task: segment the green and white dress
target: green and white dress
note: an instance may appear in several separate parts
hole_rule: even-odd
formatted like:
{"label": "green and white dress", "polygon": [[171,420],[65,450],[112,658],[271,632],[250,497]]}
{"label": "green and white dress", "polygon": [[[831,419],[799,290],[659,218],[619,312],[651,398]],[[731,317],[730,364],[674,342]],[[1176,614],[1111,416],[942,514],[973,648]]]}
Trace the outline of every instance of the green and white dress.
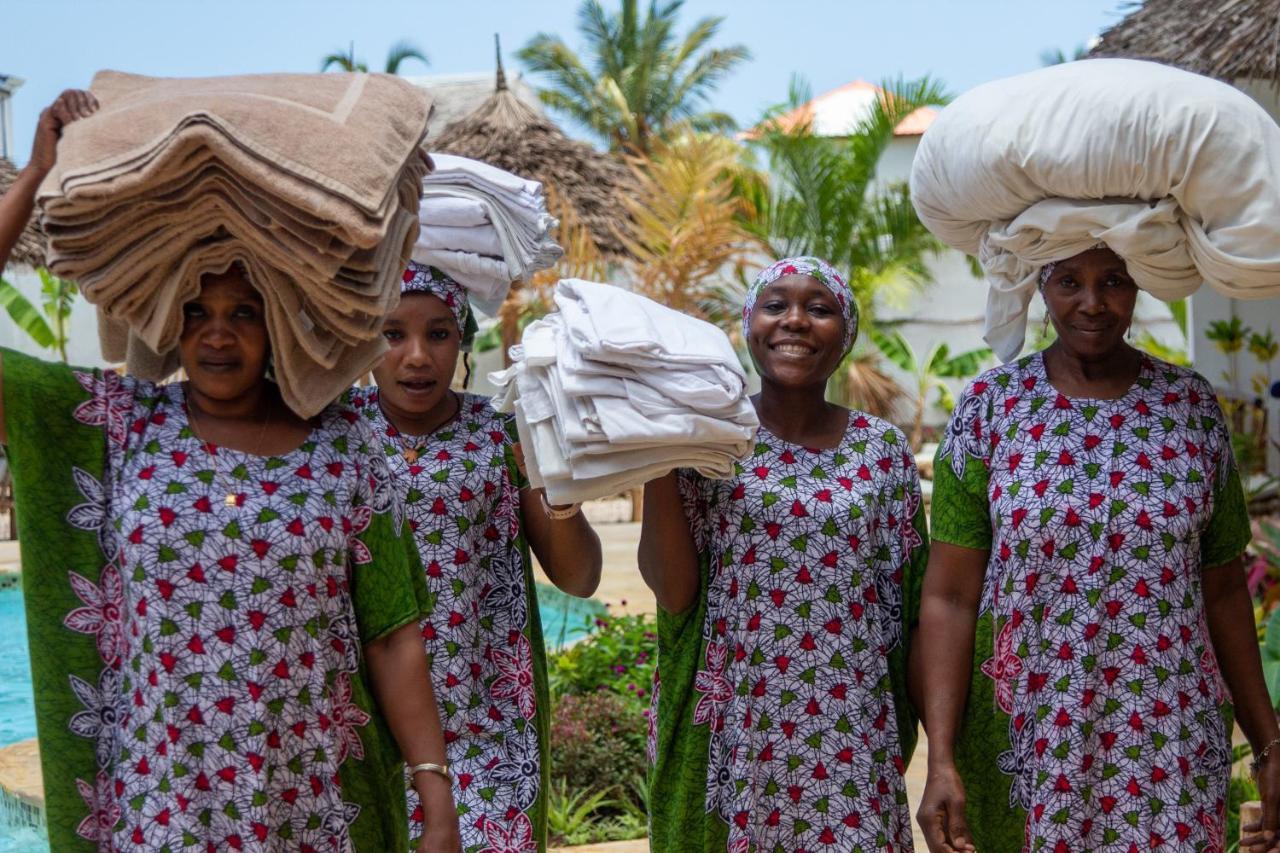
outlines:
{"label": "green and white dress", "polygon": [[204,445],[189,427],[181,385],[148,384],[108,372],[75,370],[5,351],[3,363],[8,454],[14,480],[50,841],[52,850],[334,850],[385,851],[408,849],[402,759],[370,692],[362,645],[418,620],[427,603],[416,551],[402,524],[386,464],[353,410],[331,406],[298,450],[266,458]]}
{"label": "green and white dress", "polygon": [[902,433],[885,422],[854,412],[838,448],[821,451],[787,443],[761,428],[753,455],[738,466],[734,478],[719,482],[681,471],[679,483],[700,560],[700,591],[695,605],[682,614],[659,612],[659,673],[655,679],[652,727],[651,842],[654,851],[897,851],[913,849],[904,773],[915,743],[916,720],[906,696],[905,677],[909,635],[918,607],[918,584],[928,549],[917,470]]}
{"label": "green and white dress", "polygon": [[[496,413],[485,398],[462,394],[458,415],[425,438],[401,436],[381,410],[377,388],[355,389],[347,399],[377,437],[424,566],[430,605],[421,622],[423,641],[431,660],[434,687],[444,728],[448,759],[453,772],[464,850],[523,853],[545,849],[549,704],[545,654],[529,550],[520,525],[520,488],[525,484],[514,459],[510,418]],[[410,791],[412,835],[421,834],[422,813]]]}
{"label": "green and white dress", "polygon": [[1222,850],[1227,787],[1231,760],[1229,700],[1208,635],[1202,596],[1202,575],[1240,555],[1251,537],[1242,489],[1221,412],[1210,384],[1192,371],[1144,357],[1138,379],[1126,394],[1115,400],[1069,399],[1049,385],[1041,353],[987,372],[971,384],[958,404],[935,463],[933,533],[935,540],[990,552],[980,610],[969,698],[956,746],[956,759],[966,785],[970,825],[979,849],[1049,851]]}

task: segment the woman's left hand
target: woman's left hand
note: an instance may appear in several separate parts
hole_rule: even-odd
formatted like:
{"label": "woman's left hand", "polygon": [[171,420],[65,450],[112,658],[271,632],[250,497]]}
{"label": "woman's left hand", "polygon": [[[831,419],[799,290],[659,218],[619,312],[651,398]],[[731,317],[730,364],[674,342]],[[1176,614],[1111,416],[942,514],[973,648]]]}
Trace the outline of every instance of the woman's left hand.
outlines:
{"label": "woman's left hand", "polygon": [[1259,768],[1257,780],[1262,806],[1262,814],[1260,820],[1243,827],[1240,850],[1252,853],[1280,853],[1280,747],[1275,747]]}

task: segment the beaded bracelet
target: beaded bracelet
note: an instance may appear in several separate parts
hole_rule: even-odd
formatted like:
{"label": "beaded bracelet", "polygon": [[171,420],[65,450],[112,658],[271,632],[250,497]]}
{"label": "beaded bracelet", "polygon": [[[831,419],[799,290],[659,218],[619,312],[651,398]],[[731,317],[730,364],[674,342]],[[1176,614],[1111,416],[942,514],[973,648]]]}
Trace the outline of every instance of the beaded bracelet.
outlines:
{"label": "beaded bracelet", "polygon": [[1260,768],[1263,763],[1268,757],[1273,749],[1280,744],[1280,737],[1277,737],[1268,743],[1255,757],[1250,764],[1250,771],[1252,776],[1256,779]]}

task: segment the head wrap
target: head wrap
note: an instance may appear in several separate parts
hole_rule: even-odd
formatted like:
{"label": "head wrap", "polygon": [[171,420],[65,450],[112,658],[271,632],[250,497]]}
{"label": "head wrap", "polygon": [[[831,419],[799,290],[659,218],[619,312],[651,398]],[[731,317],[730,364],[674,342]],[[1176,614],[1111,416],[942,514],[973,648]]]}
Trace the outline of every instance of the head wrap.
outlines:
{"label": "head wrap", "polygon": [[447,305],[453,314],[462,340],[462,350],[469,351],[476,329],[476,324],[471,312],[466,291],[461,284],[437,268],[416,262],[411,260],[403,275],[401,291],[402,295],[412,293],[426,293],[437,297]]}
{"label": "head wrap", "polygon": [[[1063,260],[1068,260],[1075,255],[1056,261],[1051,261],[1042,266],[1039,275],[1039,288],[1042,289],[1048,281],[1057,265]],[[1085,251],[1092,251],[1100,248],[1105,249],[1109,248],[1105,242],[1100,241]]]}
{"label": "head wrap", "polygon": [[811,256],[798,256],[777,261],[761,271],[747,291],[743,307],[742,320],[743,338],[748,338],[750,318],[758,295],[766,286],[787,275],[806,275],[821,283],[832,293],[840,307],[844,323],[843,352],[848,353],[856,339],[859,318],[857,305],[852,293],[844,278],[827,261]]}

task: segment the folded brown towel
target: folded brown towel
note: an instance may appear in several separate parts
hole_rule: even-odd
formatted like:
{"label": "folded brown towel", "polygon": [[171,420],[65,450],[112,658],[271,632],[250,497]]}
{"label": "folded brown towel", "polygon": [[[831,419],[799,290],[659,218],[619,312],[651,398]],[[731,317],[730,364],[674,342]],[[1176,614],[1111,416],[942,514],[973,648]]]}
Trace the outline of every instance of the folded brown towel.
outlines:
{"label": "folded brown towel", "polygon": [[420,89],[388,75],[268,75],[183,80],[100,72],[91,86],[102,107],[95,115],[69,126],[60,142],[58,164],[39,188],[38,198],[50,240],[49,265],[55,273],[78,281],[86,299],[98,307],[103,354],[143,378],[161,380],[176,370],[184,304],[198,294],[201,276],[241,263],[262,295],[277,378],[285,401],[304,417],[317,413],[378,361],[387,346],[380,333],[381,318],[398,303],[401,276],[417,234],[421,186],[430,163],[418,146],[426,130],[432,103]]}

